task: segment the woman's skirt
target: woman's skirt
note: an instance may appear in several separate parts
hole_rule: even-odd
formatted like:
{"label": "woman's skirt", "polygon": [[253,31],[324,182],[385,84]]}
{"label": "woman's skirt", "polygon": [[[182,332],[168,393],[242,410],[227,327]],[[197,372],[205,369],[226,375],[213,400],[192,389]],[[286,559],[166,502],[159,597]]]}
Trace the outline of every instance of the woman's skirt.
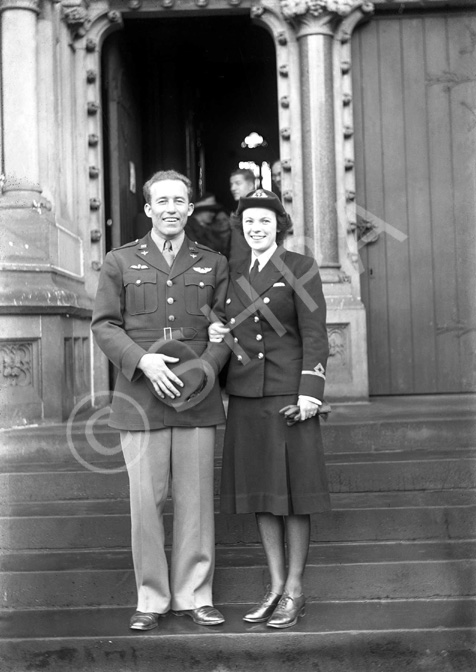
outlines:
{"label": "woman's skirt", "polygon": [[330,503],[320,427],[318,417],[288,426],[284,417],[278,411],[287,405],[296,403],[296,395],[286,395],[257,398],[230,396],[224,445],[221,485],[221,511],[227,513],[269,512],[278,515],[300,515],[330,510]]}

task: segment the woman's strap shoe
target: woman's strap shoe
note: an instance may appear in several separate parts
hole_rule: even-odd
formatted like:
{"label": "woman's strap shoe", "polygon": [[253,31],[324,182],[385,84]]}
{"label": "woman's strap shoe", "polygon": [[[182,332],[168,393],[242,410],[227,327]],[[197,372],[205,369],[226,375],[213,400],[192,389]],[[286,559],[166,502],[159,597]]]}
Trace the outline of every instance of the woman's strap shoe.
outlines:
{"label": "woman's strap shoe", "polygon": [[254,623],[266,621],[272,615],[282,596],[281,595],[270,590],[268,590],[263,599],[259,604],[243,616],[243,620],[249,622]]}
{"label": "woman's strap shoe", "polygon": [[141,630],[150,630],[156,628],[158,625],[158,620],[160,616],[165,616],[165,614],[161,614],[150,612],[144,612],[136,611],[131,618],[130,623],[130,629]]}
{"label": "woman's strap shoe", "polygon": [[305,599],[304,595],[294,598],[293,598],[286,593],[284,593],[282,597],[267,624],[267,626],[277,628],[285,628],[293,626],[297,623],[298,617],[303,617],[305,614]]}

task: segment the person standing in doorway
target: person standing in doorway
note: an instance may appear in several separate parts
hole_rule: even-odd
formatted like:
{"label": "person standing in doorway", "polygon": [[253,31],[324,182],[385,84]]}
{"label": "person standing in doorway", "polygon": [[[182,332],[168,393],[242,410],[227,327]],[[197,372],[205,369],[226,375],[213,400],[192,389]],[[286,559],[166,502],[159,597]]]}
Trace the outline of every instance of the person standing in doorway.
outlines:
{"label": "person standing in doorway", "polygon": [[271,177],[273,185],[273,190],[276,194],[281,200],[282,186],[282,168],[280,160],[277,160],[272,163],[271,168]]}
{"label": "person standing in doorway", "polygon": [[246,195],[255,189],[255,185],[256,179],[254,173],[249,169],[237,169],[230,174],[230,190],[235,201],[238,202],[240,198]]}
{"label": "person standing in doorway", "polygon": [[[223,316],[228,282],[227,260],[222,256],[187,238],[183,230],[193,209],[190,179],[175,171],[156,172],[144,186],[145,212],[153,227],[145,237],[108,252],[102,268],[92,321],[92,329],[99,346],[118,370],[109,425],[120,431],[122,448],[129,476],[132,532],[132,550],[138,597],[137,610],[129,622],[133,630],[149,630],[158,626],[159,618],[172,609],[176,615],[188,615],[199,625],[218,625],[224,622],[222,614],[213,606],[212,591],[215,553],[213,491],[215,426],[224,421],[224,412],[217,376],[228,356],[226,345],[208,342],[206,307]],[[174,523],[170,575],[164,547],[163,512],[170,480],[172,484]],[[196,366],[200,375],[199,382],[186,382],[188,373]]]}
{"label": "person standing in doorway", "polygon": [[262,600],[243,617],[250,623],[267,622],[268,627],[285,628],[295,625],[305,608],[303,580],[310,540],[310,513],[329,510],[330,503],[318,413],[323,402],[328,346],[326,323],[326,306],[316,262],[310,257],[285,250],[282,244],[292,222],[274,192],[259,189],[239,201],[237,212],[248,248],[248,256],[230,270],[230,282],[226,303],[227,326],[215,322],[209,327],[210,340],[218,342],[228,340],[233,351],[229,364],[226,389],[230,397],[224,446],[221,486],[221,511],[234,514],[255,513],[271,579],[269,588]]}
{"label": "person standing in doorway", "polygon": [[200,200],[195,203],[193,215],[189,217],[185,228],[185,232],[188,238],[207,246],[213,250],[225,255],[228,259],[231,233],[229,219],[223,211],[223,207],[216,200],[215,195],[208,193],[204,193]]}
{"label": "person standing in doorway", "polygon": [[[255,185],[256,179],[254,173],[249,169],[237,169],[230,174],[230,190],[235,201],[238,204],[240,198],[244,197],[251,192],[255,190]],[[231,263],[241,259],[249,253],[248,247],[244,240],[239,226],[232,219],[231,230],[230,251],[229,258]]]}

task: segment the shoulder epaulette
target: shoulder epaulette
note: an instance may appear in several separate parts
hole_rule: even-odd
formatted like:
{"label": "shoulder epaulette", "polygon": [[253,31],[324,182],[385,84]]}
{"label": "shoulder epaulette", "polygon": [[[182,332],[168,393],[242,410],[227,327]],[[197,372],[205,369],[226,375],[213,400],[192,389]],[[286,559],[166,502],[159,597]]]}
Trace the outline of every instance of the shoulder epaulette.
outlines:
{"label": "shoulder epaulette", "polygon": [[131,241],[120,246],[112,249],[112,251],[118,250],[134,246],[135,245],[139,242],[139,239],[135,239],[134,241]]}

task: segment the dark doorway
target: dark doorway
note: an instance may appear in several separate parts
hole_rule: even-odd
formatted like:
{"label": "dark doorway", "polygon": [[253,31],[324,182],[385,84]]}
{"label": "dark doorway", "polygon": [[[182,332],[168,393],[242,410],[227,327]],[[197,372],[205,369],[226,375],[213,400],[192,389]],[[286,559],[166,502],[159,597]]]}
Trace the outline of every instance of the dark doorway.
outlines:
{"label": "dark doorway", "polygon": [[[229,189],[229,174],[242,161],[271,162],[279,157],[279,146],[275,50],[272,38],[265,30],[252,24],[248,15],[229,17],[196,17],[125,20],[124,29],[107,39],[103,51],[103,92],[107,216],[113,223],[108,229],[108,248],[143,235],[145,223],[137,216],[143,208],[141,185],[156,170],[173,168],[185,173],[192,179],[197,199],[204,191],[211,192],[229,210],[234,208]],[[263,136],[268,145],[255,149],[241,148],[242,140],[253,130]]]}

